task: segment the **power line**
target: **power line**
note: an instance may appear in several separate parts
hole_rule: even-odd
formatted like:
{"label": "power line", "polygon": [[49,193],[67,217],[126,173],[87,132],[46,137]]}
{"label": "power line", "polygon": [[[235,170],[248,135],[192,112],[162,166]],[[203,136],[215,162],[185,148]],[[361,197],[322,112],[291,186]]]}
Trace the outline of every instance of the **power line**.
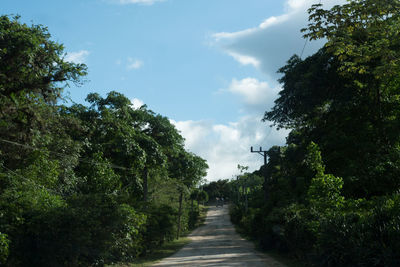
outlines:
{"label": "power line", "polygon": [[[70,157],[70,155],[68,155],[61,153],[49,150],[43,150],[29,145],[23,144],[16,142],[3,139],[0,139],[2,142],[18,146],[33,150],[38,151],[46,152],[47,151],[51,153],[55,154],[61,157]],[[94,161],[96,160],[81,158],[76,159],[81,162],[91,164],[98,165],[105,164],[105,163]],[[125,170],[133,170],[130,168],[128,168],[120,166],[110,163],[108,163],[111,168]]]}
{"label": "power line", "polygon": [[262,150],[262,147],[260,147],[259,151],[253,150],[253,148],[252,146],[250,152],[253,153],[257,153],[261,155],[262,156],[263,156],[264,160],[264,164],[266,167],[267,163],[267,152],[269,151]]}
{"label": "power line", "polygon": [[303,53],[307,44],[308,40],[306,37],[303,48],[301,52],[300,59],[302,59]]}
{"label": "power line", "polygon": [[0,168],[3,168],[9,172],[10,172],[16,176],[17,176],[28,182],[32,182],[29,184],[32,185],[39,189],[41,189],[49,191],[56,194],[58,194],[60,193],[54,190],[38,184],[24,176],[8,168],[3,165],[0,165]]}
{"label": "power line", "polygon": [[[308,42],[308,38],[306,38],[304,44],[304,45],[301,52],[300,57],[301,60],[305,49]],[[321,4],[322,0],[320,0],[319,2],[319,6]]]}

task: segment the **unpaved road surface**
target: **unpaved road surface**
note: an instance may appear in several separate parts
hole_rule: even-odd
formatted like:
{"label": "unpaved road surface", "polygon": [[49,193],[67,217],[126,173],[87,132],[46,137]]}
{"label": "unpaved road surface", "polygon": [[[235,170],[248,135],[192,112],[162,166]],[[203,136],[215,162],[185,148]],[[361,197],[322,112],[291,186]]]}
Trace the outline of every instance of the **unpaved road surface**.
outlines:
{"label": "unpaved road surface", "polygon": [[271,258],[256,251],[253,244],[240,237],[235,231],[229,217],[227,206],[222,207],[211,207],[208,212],[205,225],[198,228],[189,236],[191,242],[185,246],[179,251],[173,255],[153,265],[154,266],[190,266],[194,267],[201,266],[264,266],[283,267],[284,265]]}

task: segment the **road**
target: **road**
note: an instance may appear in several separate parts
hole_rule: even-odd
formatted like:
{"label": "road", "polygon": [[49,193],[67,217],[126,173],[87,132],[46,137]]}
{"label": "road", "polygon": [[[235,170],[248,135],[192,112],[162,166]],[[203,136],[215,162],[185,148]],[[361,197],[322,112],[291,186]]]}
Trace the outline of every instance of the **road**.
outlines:
{"label": "road", "polygon": [[272,258],[260,253],[256,251],[253,244],[240,237],[235,231],[229,217],[227,206],[222,207],[211,207],[208,212],[205,224],[194,231],[189,236],[191,242],[185,246],[175,254],[153,265],[154,266],[190,266],[194,267],[201,266],[262,266],[281,267],[285,266]]}

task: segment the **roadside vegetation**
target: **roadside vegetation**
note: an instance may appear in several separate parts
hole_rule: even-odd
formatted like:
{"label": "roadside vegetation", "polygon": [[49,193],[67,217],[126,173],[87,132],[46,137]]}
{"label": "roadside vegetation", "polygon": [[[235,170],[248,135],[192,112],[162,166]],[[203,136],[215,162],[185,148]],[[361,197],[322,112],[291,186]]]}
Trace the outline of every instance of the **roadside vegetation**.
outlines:
{"label": "roadside vegetation", "polygon": [[206,201],[207,195],[197,188],[208,167],[205,160],[184,149],[184,140],[169,119],[150,110],[145,106],[133,108],[131,101],[119,92],[111,91],[104,97],[96,93],[88,94],[86,105],[68,102],[63,96],[63,89],[71,83],[81,85],[87,72],[86,65],[65,61],[64,47],[51,39],[50,34],[44,26],[22,24],[18,17],[0,16],[0,266],[101,266],[105,264],[122,261],[129,262],[158,250],[161,246],[184,235],[196,226],[199,215],[199,201]]}
{"label": "roadside vegetation", "polygon": [[[190,242],[190,240],[186,233],[184,236],[174,240],[165,242],[164,244],[156,248],[150,253],[140,257],[131,262],[119,263],[108,265],[110,267],[141,267],[150,266],[155,263],[159,261],[172,255],[180,250],[184,246]],[[207,206],[200,205],[200,210],[199,217],[194,229],[203,225],[206,217],[207,211],[208,210]]]}
{"label": "roadside vegetation", "polygon": [[229,191],[228,195],[231,200],[231,220],[248,236],[255,240],[263,250],[275,250],[301,260],[309,266],[400,266],[400,36],[400,1],[357,0],[326,10],[320,5],[314,5],[310,10],[310,23],[304,31],[306,39],[326,39],[324,47],[304,60],[295,54],[280,70],[282,89],[273,109],[265,113],[264,120],[273,122],[276,127],[290,129],[285,146],[273,146],[268,151],[268,163],[253,173],[247,173],[245,167],[239,166],[239,174],[236,180],[215,182],[215,185],[225,185],[223,190]]}
{"label": "roadside vegetation", "polygon": [[86,104],[69,103],[62,91],[71,84],[82,85],[88,70],[85,65],[65,61],[64,46],[53,41],[45,26],[21,24],[18,17],[0,16],[0,266],[105,266],[122,262],[144,264],[171,254],[188,240],[180,239],[200,224],[203,204],[221,197],[230,202],[231,219],[244,234],[255,241],[262,250],[279,252],[294,258],[309,266],[400,266],[400,2],[396,0],[350,0],[327,11],[320,4],[310,7],[309,25],[304,30],[305,37],[312,40],[322,39],[327,42],[318,52],[304,59],[294,54],[280,70],[282,89],[272,109],[265,112],[264,122],[272,122],[273,126],[291,130],[284,146],[274,146],[267,151],[268,163],[251,174],[247,167],[239,165],[237,179],[215,181],[199,188],[208,167],[205,160],[185,150],[183,138],[168,118],[154,112],[145,106],[134,108],[130,100],[119,92],[111,91],[105,96],[94,93],[87,95]]}

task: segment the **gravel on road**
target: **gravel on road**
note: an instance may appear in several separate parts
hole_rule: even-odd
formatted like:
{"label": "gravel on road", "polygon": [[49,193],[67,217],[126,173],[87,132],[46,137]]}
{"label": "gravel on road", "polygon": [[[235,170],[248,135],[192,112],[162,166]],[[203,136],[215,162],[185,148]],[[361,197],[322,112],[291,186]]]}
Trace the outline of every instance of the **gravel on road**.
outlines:
{"label": "gravel on road", "polygon": [[190,243],[185,246],[175,254],[153,265],[154,266],[235,266],[239,266],[243,267],[248,266],[260,266],[283,267],[285,265],[270,257],[255,250],[254,245],[250,242],[240,237],[235,231],[234,227],[230,221],[227,205],[223,207],[210,207],[207,214],[205,225],[198,228],[189,235]]}

